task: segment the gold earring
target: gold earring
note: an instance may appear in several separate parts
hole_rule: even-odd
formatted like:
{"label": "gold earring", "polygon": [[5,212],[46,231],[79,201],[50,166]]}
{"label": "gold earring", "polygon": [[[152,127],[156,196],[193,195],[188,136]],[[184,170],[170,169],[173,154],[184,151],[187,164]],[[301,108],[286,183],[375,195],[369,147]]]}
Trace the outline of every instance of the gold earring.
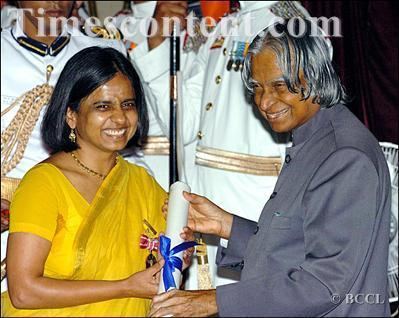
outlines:
{"label": "gold earring", "polygon": [[76,138],[75,129],[71,128],[71,131],[69,135],[69,138],[72,143],[75,143],[76,142]]}

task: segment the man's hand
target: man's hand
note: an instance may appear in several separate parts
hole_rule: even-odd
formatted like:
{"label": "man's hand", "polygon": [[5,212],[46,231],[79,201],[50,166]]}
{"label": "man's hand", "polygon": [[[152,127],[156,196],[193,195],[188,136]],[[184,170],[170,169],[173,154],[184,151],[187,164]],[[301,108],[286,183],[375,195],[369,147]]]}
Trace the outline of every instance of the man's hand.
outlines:
{"label": "man's hand", "polygon": [[216,290],[191,291],[174,290],[161,294],[154,297],[151,309],[149,315],[151,317],[165,317],[169,316],[178,317],[204,317],[213,315],[218,312],[216,301]]}
{"label": "man's hand", "polygon": [[2,199],[1,200],[1,232],[8,230],[9,226],[9,211],[10,203],[8,200]]}
{"label": "man's hand", "polygon": [[[164,36],[170,36],[173,29],[173,22],[172,18],[179,21],[181,29],[184,29],[186,26],[187,6],[188,8],[187,1],[157,1],[157,5],[154,14],[153,18],[155,19],[156,24],[155,26],[153,22],[150,26],[149,32],[148,45],[150,50],[154,49],[161,44],[164,40]],[[168,18],[169,22],[167,25],[163,18]],[[170,31],[168,33],[166,28]]]}
{"label": "man's hand", "polygon": [[162,207],[162,213],[166,221],[167,217],[168,209],[168,197],[167,200],[166,198]]}
{"label": "man's hand", "polygon": [[222,209],[206,198],[192,193],[183,192],[185,199],[190,202],[188,221],[188,227],[192,229],[194,232],[198,232],[206,234],[213,234],[226,239],[229,239],[233,220],[233,216],[229,213]]}

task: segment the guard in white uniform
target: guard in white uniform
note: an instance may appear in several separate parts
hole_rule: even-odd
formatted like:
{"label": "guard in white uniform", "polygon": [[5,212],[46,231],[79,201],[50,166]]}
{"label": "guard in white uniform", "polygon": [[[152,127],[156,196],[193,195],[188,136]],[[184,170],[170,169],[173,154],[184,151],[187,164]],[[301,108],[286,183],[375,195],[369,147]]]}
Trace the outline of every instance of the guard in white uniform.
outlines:
{"label": "guard in white uniform", "polygon": [[[22,99],[18,98],[39,85],[49,83],[41,88],[47,92],[44,96],[49,96],[66,62],[75,54],[86,47],[97,46],[110,46],[126,54],[122,41],[101,39],[87,36],[76,29],[66,26],[63,31],[50,46],[28,37],[22,30],[20,17],[12,26],[2,30],[1,35],[1,189],[2,199],[11,200],[11,194],[17,183],[29,169],[49,156],[49,151],[42,142],[40,132],[41,120],[47,106],[39,100],[35,103],[26,103],[27,108],[22,111]],[[1,234],[1,259],[4,260],[8,231]],[[20,160],[15,160],[19,156],[13,156],[18,145],[24,150]],[[15,130],[10,131],[10,124],[14,121],[23,123],[17,126]],[[6,289],[6,278],[1,283],[1,293]],[[23,121],[17,120],[16,116],[22,116],[27,120]],[[33,130],[29,132],[29,123],[33,121]],[[21,136],[27,136],[25,142]],[[40,103],[45,105],[40,110]]]}
{"label": "guard in white uniform", "polygon": [[[157,106],[157,99],[154,95],[155,91],[145,87],[146,99],[148,104],[149,120],[149,131],[146,143],[143,145],[143,149],[136,154],[131,156],[125,156],[129,160],[146,167],[164,189],[168,192],[169,186],[169,124],[164,124],[164,116]],[[136,50],[147,53],[148,51],[148,46],[146,34],[148,29],[156,7],[157,1],[147,1],[137,4],[131,1],[132,14],[121,14],[116,17],[116,25],[122,33],[125,43],[132,60],[135,56],[134,51]],[[200,43],[194,43],[193,38],[188,38],[181,42],[184,57],[181,61],[181,69],[187,69],[188,65],[195,57]],[[169,59],[164,56],[161,59],[169,71]],[[151,67],[149,64],[148,67],[142,68],[135,67],[139,71],[148,72]],[[152,52],[150,52],[146,60],[152,62]],[[169,103],[169,97],[167,96],[164,102]],[[147,74],[142,74],[142,78],[146,78]],[[146,82],[142,84],[146,86]]]}
{"label": "guard in white uniform", "polygon": [[[271,195],[279,171],[287,140],[278,140],[258,118],[256,111],[246,100],[241,79],[241,64],[252,36],[275,21],[276,17],[308,16],[307,12],[299,3],[286,1],[276,2],[240,1],[240,11],[222,19],[197,55],[181,54],[183,77],[183,99],[180,106],[183,113],[181,122],[185,148],[185,181],[189,183],[193,192],[204,195],[223,208],[245,218],[257,221],[263,206],[264,199]],[[132,61],[143,77],[145,89],[149,89],[154,99],[151,105],[167,135],[169,120],[169,40],[165,41],[149,53],[145,43],[131,52]],[[238,277],[233,277],[229,271],[216,273],[215,258],[218,243],[207,238],[209,266],[213,287],[236,281]],[[189,289],[198,289],[196,261],[194,261],[185,287]],[[227,30],[227,34],[222,35],[223,25]]]}
{"label": "guard in white uniform", "polygon": [[[154,177],[161,186],[168,192],[169,186],[169,141],[164,132],[161,128],[153,110],[150,106],[148,109],[149,121],[149,130],[146,142],[143,146],[143,149],[138,151],[134,154],[125,156],[128,160],[144,166]],[[136,49],[136,47],[146,45],[147,39],[142,31],[148,28],[150,22],[149,18],[153,17],[157,1],[148,1],[136,4],[131,0],[131,7],[133,14],[127,14],[123,13],[117,16],[115,21],[117,26],[122,33],[125,45],[129,53]],[[146,100],[148,105],[154,104],[152,93],[148,94],[146,89]]]}

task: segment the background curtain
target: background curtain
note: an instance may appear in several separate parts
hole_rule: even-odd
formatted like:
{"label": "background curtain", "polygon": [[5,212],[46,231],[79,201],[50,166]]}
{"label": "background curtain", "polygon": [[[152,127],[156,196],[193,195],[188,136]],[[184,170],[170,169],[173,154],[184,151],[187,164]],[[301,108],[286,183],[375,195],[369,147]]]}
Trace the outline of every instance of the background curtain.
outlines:
{"label": "background curtain", "polygon": [[300,1],[309,12],[311,16],[318,17],[323,16],[328,18],[335,16],[341,20],[341,31],[342,37],[331,37],[334,49],[334,55],[333,60],[348,94],[352,99],[348,106],[351,110],[373,133],[379,141],[388,141],[398,144],[398,38],[398,2],[390,1],[350,1]]}

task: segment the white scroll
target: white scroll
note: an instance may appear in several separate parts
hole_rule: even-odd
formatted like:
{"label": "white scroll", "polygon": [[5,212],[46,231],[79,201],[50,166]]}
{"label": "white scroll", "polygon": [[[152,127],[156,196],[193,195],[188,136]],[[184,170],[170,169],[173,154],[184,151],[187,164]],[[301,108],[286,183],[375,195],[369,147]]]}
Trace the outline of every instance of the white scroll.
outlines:
{"label": "white scroll", "polygon": [[[187,224],[189,202],[183,197],[183,191],[192,192],[189,186],[183,182],[177,181],[171,185],[169,193],[169,198],[167,220],[167,224],[165,236],[171,240],[170,245],[171,250],[178,245],[185,241],[179,236],[182,230]],[[167,291],[175,288],[179,288],[182,279],[180,270],[176,269],[172,272],[174,281],[176,287],[169,287]],[[160,283],[158,292],[160,293],[165,292],[164,269],[162,269]],[[172,255],[183,260],[183,251],[182,251]],[[165,269],[166,264],[164,266]]]}

